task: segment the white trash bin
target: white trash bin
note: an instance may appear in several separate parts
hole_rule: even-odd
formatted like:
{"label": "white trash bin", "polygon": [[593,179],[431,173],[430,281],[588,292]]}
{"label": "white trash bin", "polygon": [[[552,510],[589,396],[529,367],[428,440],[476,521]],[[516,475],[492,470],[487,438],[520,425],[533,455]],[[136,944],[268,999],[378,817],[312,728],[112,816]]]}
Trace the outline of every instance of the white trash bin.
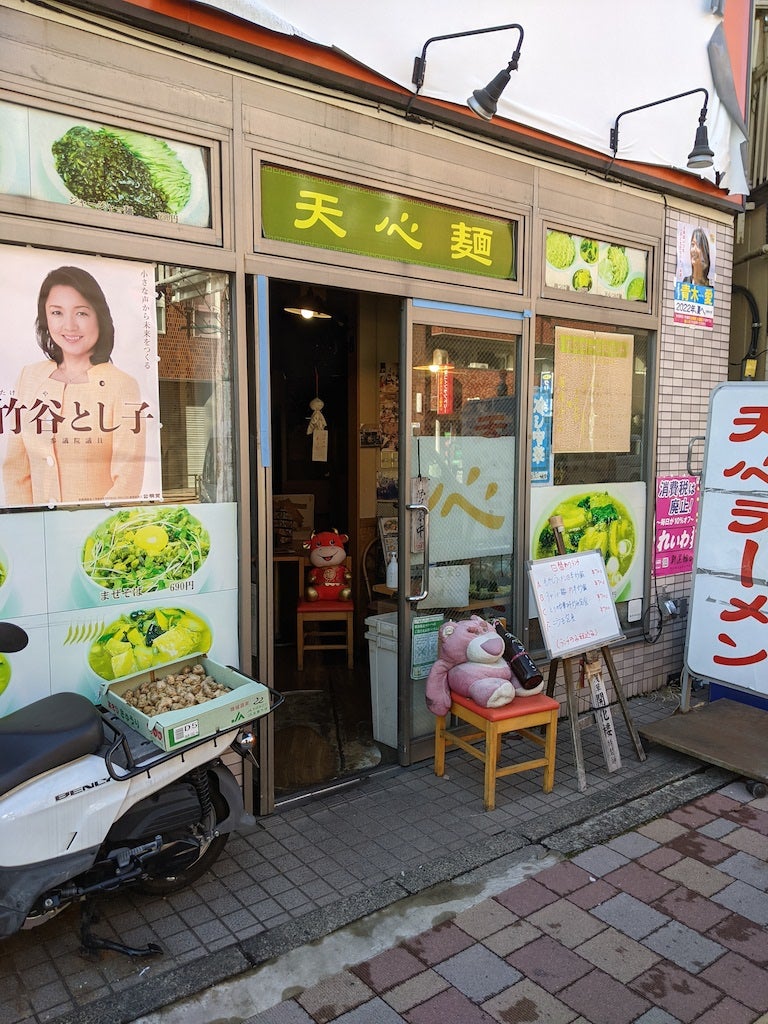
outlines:
{"label": "white trash bin", "polygon": [[[398,745],[398,704],[397,681],[398,659],[398,635],[397,612],[390,612],[365,618],[367,630],[365,635],[369,645],[371,698],[373,733],[375,740],[396,749]],[[417,736],[434,733],[434,717],[425,706],[425,680],[418,680],[414,682],[412,735]]]}

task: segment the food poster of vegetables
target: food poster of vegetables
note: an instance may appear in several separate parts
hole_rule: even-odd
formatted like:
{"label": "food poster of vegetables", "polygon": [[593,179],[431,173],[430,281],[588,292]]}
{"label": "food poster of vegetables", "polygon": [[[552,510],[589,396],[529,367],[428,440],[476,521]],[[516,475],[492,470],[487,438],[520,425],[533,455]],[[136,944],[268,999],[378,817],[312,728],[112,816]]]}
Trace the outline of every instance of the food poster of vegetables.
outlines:
{"label": "food poster of vegetables", "polygon": [[0,192],[129,216],[137,216],[200,227],[209,227],[211,222],[209,173],[206,148],[149,134],[3,102],[0,106]]}
{"label": "food poster of vegetables", "polygon": [[161,504],[113,509],[45,512],[45,545],[48,565],[57,567],[55,572],[49,572],[48,596],[50,612],[93,608],[119,608],[123,603],[158,597],[170,602],[185,601],[202,593],[226,592],[237,589],[236,503],[206,504],[182,505]]}
{"label": "food poster of vegetables", "polygon": [[631,445],[631,427],[634,339],[631,334],[617,334],[556,327],[554,350],[553,453],[629,453]]}
{"label": "food poster of vegetables", "polygon": [[22,652],[0,656],[0,716],[58,690],[75,689],[97,700],[99,680],[131,674],[197,653],[210,652],[213,659],[238,663],[238,617],[236,504],[157,506],[19,514],[0,518],[0,615],[25,629],[31,640]]}
{"label": "food poster of vegetables", "polygon": [[0,718],[49,695],[56,690],[68,689],[68,679],[59,669],[59,663],[54,660],[56,684],[52,686],[48,639],[49,635],[48,615],[18,616],[2,612],[2,620],[13,622],[27,633],[28,645],[21,651],[10,653],[0,653]]}
{"label": "food poster of vegetables", "polygon": [[37,616],[46,613],[48,609],[45,540],[42,515],[38,513],[19,513],[0,517],[0,617],[16,620],[20,617]]}
{"label": "food poster of vegetables", "polygon": [[24,650],[0,655],[0,717],[49,694],[50,686],[45,552],[42,519],[40,513],[21,513],[0,518],[0,617],[22,627],[30,639]]}
{"label": "food poster of vegetables", "polygon": [[558,555],[555,539],[549,523],[550,516],[562,516],[566,554],[600,549],[605,563],[608,581],[614,601],[624,601],[643,596],[645,561],[645,530],[647,495],[645,482],[588,484],[536,488],[531,490],[531,558],[535,560]]}
{"label": "food poster of vegetables", "polygon": [[647,297],[647,277],[648,255],[646,250],[637,249],[621,244],[557,230],[547,229],[545,243],[545,285],[556,289],[618,298],[634,302],[645,302]]}
{"label": "food poster of vegetables", "polygon": [[206,654],[221,664],[238,664],[238,592],[231,590],[179,598],[167,594],[129,603],[109,604],[75,613],[70,611],[52,613],[49,617],[49,642],[51,654],[51,689],[72,689],[97,702],[100,693],[110,682],[164,666],[188,657],[193,664],[197,655]]}
{"label": "food poster of vegetables", "polygon": [[[5,311],[4,348],[0,376],[0,415],[4,427],[0,435],[0,507],[20,507],[102,503],[110,500],[159,500],[162,496],[157,336],[154,265],[12,246],[0,246],[0,300]],[[63,351],[50,332],[76,353],[82,348],[81,334],[92,331],[97,354],[95,368],[76,382],[48,379],[58,366],[43,350],[40,342],[53,343],[52,357]],[[76,303],[74,308],[58,306],[37,331],[38,305],[42,292]],[[72,328],[51,316],[72,316],[82,326],[84,312],[92,310],[88,328]]]}

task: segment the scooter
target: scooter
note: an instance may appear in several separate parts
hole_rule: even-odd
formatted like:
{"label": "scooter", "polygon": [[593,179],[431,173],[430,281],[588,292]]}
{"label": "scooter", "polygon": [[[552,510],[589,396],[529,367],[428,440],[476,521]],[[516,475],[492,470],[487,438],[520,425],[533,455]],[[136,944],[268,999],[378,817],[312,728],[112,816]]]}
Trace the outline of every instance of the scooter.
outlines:
{"label": "scooter", "polygon": [[[243,757],[253,759],[254,733],[239,726],[191,742],[176,751],[166,752],[81,694],[65,692],[49,695],[0,719],[0,939],[45,922],[72,904],[81,903],[81,943],[86,952],[108,949],[140,957],[163,952],[156,944],[136,948],[96,937],[91,931],[95,898],[131,886],[151,895],[166,895],[187,887],[209,869],[222,853],[231,831],[255,824],[255,818],[245,811],[240,786],[220,756],[230,747]],[[15,653],[28,643],[27,633],[15,624],[0,621],[0,652]],[[270,689],[270,713],[284,698]]]}

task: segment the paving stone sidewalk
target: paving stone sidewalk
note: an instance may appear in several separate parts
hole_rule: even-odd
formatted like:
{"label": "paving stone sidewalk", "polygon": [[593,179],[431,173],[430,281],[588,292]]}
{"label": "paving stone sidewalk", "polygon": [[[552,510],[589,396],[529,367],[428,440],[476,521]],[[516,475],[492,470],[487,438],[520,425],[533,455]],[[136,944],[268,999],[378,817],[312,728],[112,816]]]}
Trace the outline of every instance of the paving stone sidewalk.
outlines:
{"label": "paving stone sidewalk", "polygon": [[247,1020],[247,1024],[443,1024],[511,1024],[533,1022],[565,1024],[768,1024],[768,798],[753,799],[742,782],[733,782],[611,839],[588,847],[422,933],[334,975]]}
{"label": "paving stone sidewalk", "polygon": [[[446,776],[437,779],[430,762],[370,773],[350,787],[316,795],[313,799],[279,807],[275,814],[260,819],[252,830],[233,835],[215,869],[190,888],[165,899],[127,891],[100,901],[101,919],[93,930],[101,937],[138,945],[160,944],[164,955],[148,960],[108,952],[95,959],[81,955],[77,907],[39,927],[0,942],[0,1024],[126,1024],[185,1000],[197,998],[223,982],[235,979],[407,898],[539,845],[568,858],[725,786],[733,775],[654,744],[645,761],[638,761],[620,714],[615,721],[623,767],[608,773],[596,729],[585,729],[583,741],[588,787],[580,792],[568,728],[558,730],[556,782],[552,793],[542,793],[540,772],[525,772],[499,780],[496,811],[482,810],[482,773],[477,762],[460,750],[450,755]],[[674,712],[674,694],[634,698],[629,701],[637,728]]]}

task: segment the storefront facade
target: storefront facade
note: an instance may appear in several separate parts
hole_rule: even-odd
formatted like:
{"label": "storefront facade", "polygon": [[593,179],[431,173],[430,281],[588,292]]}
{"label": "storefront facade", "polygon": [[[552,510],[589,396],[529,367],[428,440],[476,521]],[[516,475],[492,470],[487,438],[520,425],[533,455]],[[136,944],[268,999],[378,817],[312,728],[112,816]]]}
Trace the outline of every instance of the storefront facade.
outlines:
{"label": "storefront facade", "polygon": [[[602,548],[623,637],[614,656],[628,696],[661,688],[682,666],[686,619],[659,621],[658,591],[678,600],[688,595],[692,533],[679,537],[658,514],[659,498],[675,497],[689,510],[688,441],[704,433],[709,393],[727,374],[734,205],[710,189],[671,180],[645,187],[423,120],[230,56],[92,13],[3,4],[6,39],[0,110],[3,119],[0,254],[13,321],[12,356],[4,373],[5,453],[14,432],[10,403],[22,367],[39,359],[34,330],[40,282],[55,268],[78,265],[100,280],[115,319],[114,361],[140,381],[146,469],[140,489],[124,493],[14,492],[6,479],[0,530],[5,617],[23,624],[35,641],[8,669],[0,716],[54,689],[77,688],[96,699],[101,683],[146,667],[132,650],[107,646],[136,623],[174,634],[158,657],[208,649],[217,662],[237,664],[280,691],[287,681],[281,657],[293,659],[296,547],[308,520],[298,517],[284,551],[276,531],[276,498],[312,498],[311,527],[347,532],[354,570],[356,686],[368,687],[371,615],[390,613],[398,636],[392,736],[373,708],[373,738],[404,765],[431,753],[431,718],[423,709],[423,686],[441,616],[504,617],[544,667],[547,656],[526,574],[526,562],[554,554],[545,526],[554,512],[574,517],[574,544]],[[82,128],[92,143],[118,142],[162,178],[166,207],[137,207],[135,197],[80,200],[62,140],[74,141]],[[314,782],[311,775],[280,784],[281,761],[296,755],[275,741],[272,720],[261,725],[261,775],[251,783],[257,809],[270,810],[277,791]],[[365,559],[388,520],[401,583],[394,593],[366,593]],[[702,303],[686,302],[679,289],[695,228],[709,240],[713,288]],[[184,550],[158,584],[157,566],[171,536],[170,515],[183,517]],[[308,426],[313,397],[322,399],[328,437],[315,438]],[[322,297],[330,312],[324,322],[294,316],[311,297]],[[115,551],[114,526],[128,517],[128,548]],[[310,663],[303,673],[288,689],[314,689]],[[181,181],[176,201],[166,183],[181,163]],[[148,158],[136,134],[155,144]]]}

